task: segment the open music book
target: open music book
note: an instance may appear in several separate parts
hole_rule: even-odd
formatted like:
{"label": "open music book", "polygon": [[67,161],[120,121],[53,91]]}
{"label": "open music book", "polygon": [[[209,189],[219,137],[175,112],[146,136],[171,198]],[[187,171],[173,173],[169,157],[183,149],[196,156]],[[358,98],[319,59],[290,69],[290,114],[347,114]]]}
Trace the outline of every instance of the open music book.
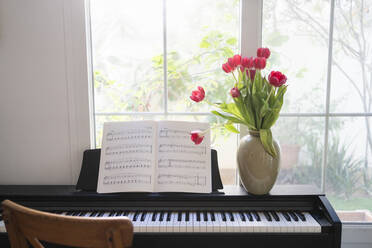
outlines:
{"label": "open music book", "polygon": [[[132,121],[130,122],[110,122],[104,123],[97,190],[98,193],[143,191],[146,192],[183,192],[210,193],[212,190],[211,179],[211,157],[209,123],[170,121]],[[195,130],[208,130],[201,144],[196,145],[191,141],[190,132]]]}

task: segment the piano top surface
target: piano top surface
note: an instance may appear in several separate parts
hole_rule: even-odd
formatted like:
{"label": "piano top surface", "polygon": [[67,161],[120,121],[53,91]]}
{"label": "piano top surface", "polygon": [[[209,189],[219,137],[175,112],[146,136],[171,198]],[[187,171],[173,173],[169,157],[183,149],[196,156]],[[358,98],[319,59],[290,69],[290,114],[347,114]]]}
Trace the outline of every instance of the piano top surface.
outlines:
{"label": "piano top surface", "polygon": [[258,196],[248,194],[242,187],[235,185],[230,185],[224,186],[224,189],[217,192],[204,194],[200,193],[188,193],[166,192],[159,193],[139,192],[131,192],[115,193],[99,194],[95,192],[91,192],[76,190],[74,185],[0,185],[0,197],[5,198],[10,197],[10,198],[47,197],[77,197],[86,198],[86,199],[99,197],[103,199],[124,198],[128,199],[145,198],[150,198],[175,199],[179,198],[192,200],[193,199],[203,197],[212,199],[227,198],[231,199],[240,198],[245,198],[260,199],[282,197],[286,197],[290,198],[295,197],[312,197],[322,195],[316,187],[308,185],[276,185],[268,195]]}

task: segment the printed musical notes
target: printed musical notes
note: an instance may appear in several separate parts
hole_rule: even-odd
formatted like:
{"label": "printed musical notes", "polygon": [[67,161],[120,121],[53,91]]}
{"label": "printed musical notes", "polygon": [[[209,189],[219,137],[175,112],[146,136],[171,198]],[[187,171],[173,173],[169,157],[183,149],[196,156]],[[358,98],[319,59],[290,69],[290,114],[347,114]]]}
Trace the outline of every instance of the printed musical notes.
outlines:
{"label": "printed musical notes", "polygon": [[201,169],[205,169],[207,165],[205,160],[192,160],[174,159],[159,159],[158,162],[158,168],[174,168],[179,169],[183,168],[196,170]]}
{"label": "printed musical notes", "polygon": [[158,184],[180,185],[197,186],[205,186],[206,184],[206,176],[202,176],[184,175],[162,174],[159,174],[161,175],[158,175]]}
{"label": "printed musical notes", "polygon": [[105,149],[105,154],[108,155],[119,155],[124,154],[143,153],[152,153],[152,145],[138,144],[123,144],[125,145],[121,145],[107,146]]}
{"label": "printed musical notes", "polygon": [[196,154],[201,155],[206,154],[207,150],[205,145],[195,146],[197,145],[192,145],[166,144],[160,144],[159,147],[159,152],[162,153],[177,153]]}
{"label": "printed musical notes", "polygon": [[209,125],[205,123],[170,121],[133,121],[129,122],[108,122],[104,124],[97,192],[101,193],[138,191],[157,192],[167,191],[180,192],[193,192],[206,193],[211,192],[211,166],[210,143],[210,135],[208,131],[203,141],[200,145],[195,145],[190,138],[190,132],[194,130],[209,130]]}
{"label": "printed musical notes", "polygon": [[110,130],[106,135],[106,140],[112,142],[119,142],[123,140],[127,140],[144,139],[151,139],[153,138],[152,133],[152,128],[150,127],[146,127],[142,128],[132,128],[125,130],[118,131],[114,130]]}
{"label": "printed musical notes", "polygon": [[190,132],[186,130],[182,130],[166,128],[164,127],[159,130],[159,138],[174,138],[185,139],[189,139],[190,135]]}
{"label": "printed musical notes", "polygon": [[151,184],[151,175],[131,174],[119,174],[121,175],[104,176],[103,180],[103,184],[105,185],[109,185],[122,184],[120,185],[129,184]]}
{"label": "printed musical notes", "polygon": [[112,161],[106,161],[104,166],[105,170],[114,170],[129,169],[133,169],[150,168],[152,165],[152,161],[149,159],[145,159],[133,158],[135,159],[129,158],[131,159],[127,159]]}

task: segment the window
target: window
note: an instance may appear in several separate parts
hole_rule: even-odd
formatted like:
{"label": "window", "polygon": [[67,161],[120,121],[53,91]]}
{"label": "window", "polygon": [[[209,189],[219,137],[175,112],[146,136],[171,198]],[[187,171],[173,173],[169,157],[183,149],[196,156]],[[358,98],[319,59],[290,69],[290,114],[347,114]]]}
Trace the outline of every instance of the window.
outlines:
{"label": "window", "polygon": [[[287,74],[290,85],[282,113],[273,130],[282,147],[283,162],[277,184],[311,184],[326,192],[333,205],[346,216],[357,212],[348,213],[347,210],[366,209],[358,213],[361,221],[368,221],[372,207],[372,156],[371,110],[372,102],[372,71],[371,46],[372,4],[362,0],[307,1],[303,0],[264,1],[230,0],[205,0],[103,1],[90,0],[90,9],[94,81],[94,94],[96,134],[96,145],[100,146],[103,121],[149,119],[194,120],[215,123],[221,121],[209,114],[208,105],[190,103],[188,96],[197,85],[203,85],[217,99],[221,99],[229,89],[229,78],[221,71],[221,65],[227,57],[240,52],[244,55],[252,55],[261,42],[273,51],[267,71],[279,69]],[[236,135],[213,128],[213,143],[219,154],[222,178],[225,184],[236,183],[235,155],[238,139]]]}

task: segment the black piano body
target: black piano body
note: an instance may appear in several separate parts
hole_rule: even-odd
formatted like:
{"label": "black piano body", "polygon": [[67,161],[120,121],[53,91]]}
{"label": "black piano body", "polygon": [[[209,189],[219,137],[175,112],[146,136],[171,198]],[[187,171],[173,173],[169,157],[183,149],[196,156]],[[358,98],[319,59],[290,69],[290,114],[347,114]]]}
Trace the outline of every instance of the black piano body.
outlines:
{"label": "black piano body", "polygon": [[[177,193],[122,193],[100,194],[78,190],[72,185],[56,185],[52,186],[48,185],[40,186],[2,185],[0,189],[0,200],[9,199],[26,206],[45,211],[113,211],[118,210],[171,211],[185,210],[190,211],[216,211],[220,210],[235,211],[255,210],[260,211],[308,211],[321,226],[321,233],[232,233],[228,232],[224,233],[135,233],[134,240],[134,247],[251,247],[277,247],[291,248],[298,247],[337,248],[341,247],[341,223],[330,203],[324,195],[309,193],[301,186],[276,186],[269,195],[259,196],[248,195],[240,186],[228,186],[222,191],[209,194]],[[0,233],[0,248],[10,247],[6,233]]]}

